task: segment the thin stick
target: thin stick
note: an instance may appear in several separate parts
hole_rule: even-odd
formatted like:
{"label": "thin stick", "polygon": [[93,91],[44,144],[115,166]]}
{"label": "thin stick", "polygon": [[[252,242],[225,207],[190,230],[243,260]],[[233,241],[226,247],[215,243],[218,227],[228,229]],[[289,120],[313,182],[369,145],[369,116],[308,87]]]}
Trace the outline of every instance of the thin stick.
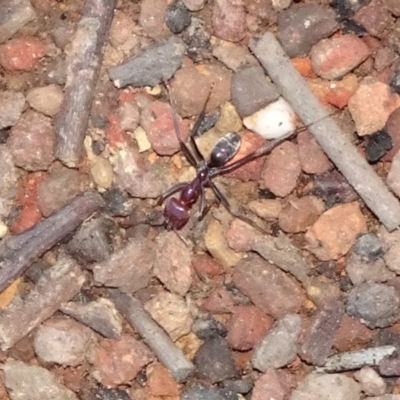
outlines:
{"label": "thin stick", "polygon": [[83,143],[86,132],[91,106],[103,56],[102,49],[108,34],[112,19],[115,4],[115,0],[86,0],[82,13],[82,17],[80,21],[72,43],[67,70],[64,103],[57,124],[57,133],[58,139],[56,147],[56,157],[69,167],[78,167],[83,150]]}
{"label": "thin stick", "polygon": [[356,149],[334,121],[328,117],[328,113],[316,98],[307,84],[294,67],[277,40],[272,33],[265,33],[260,38],[250,41],[249,46],[262,65],[279,89],[281,93],[290,103],[305,125],[309,125],[309,130],[326,153],[371,210],[390,232],[400,226],[400,205],[398,201],[385,185],[372,168]]}
{"label": "thin stick", "polygon": [[123,293],[116,289],[109,289],[108,291],[112,300],[117,308],[127,320],[141,336],[145,342],[154,352],[158,358],[171,373],[174,378],[178,382],[184,381],[190,373],[194,370],[194,366],[190,361],[186,359],[183,353],[172,341],[162,328],[152,319],[150,315],[143,307],[140,301],[129,295]]}
{"label": "thin stick", "polygon": [[100,210],[104,204],[102,197],[98,193],[92,192],[87,192],[82,195],[77,197],[72,201],[61,209],[43,221],[39,223],[27,231],[13,237],[1,244],[0,250],[0,254],[4,261],[0,262],[0,292],[2,291],[18,277],[35,261],[66,236],[75,230],[78,226],[95,212]]}

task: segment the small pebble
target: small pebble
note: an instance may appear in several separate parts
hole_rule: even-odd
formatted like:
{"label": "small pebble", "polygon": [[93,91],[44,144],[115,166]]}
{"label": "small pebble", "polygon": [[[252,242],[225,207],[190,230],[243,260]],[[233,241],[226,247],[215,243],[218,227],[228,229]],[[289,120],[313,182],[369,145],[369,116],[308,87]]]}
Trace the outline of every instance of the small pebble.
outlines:
{"label": "small pebble", "polygon": [[300,163],[296,144],[286,141],[272,150],[265,163],[261,178],[260,188],[267,189],[272,192],[275,196],[284,197],[290,194],[295,188],[297,184],[297,180],[301,172]]}
{"label": "small pebble", "polygon": [[115,216],[125,217],[131,214],[133,206],[132,201],[126,193],[117,188],[113,187],[106,191],[103,195],[103,199],[105,200],[106,204],[106,210],[110,215]]}
{"label": "small pebble", "polygon": [[352,379],[342,374],[325,374],[311,373],[304,379],[292,393],[289,400],[302,400],[314,398],[320,400],[331,400],[334,393],[334,400],[360,400],[361,392],[360,385]]}
{"label": "small pebble", "polygon": [[319,216],[325,209],[324,203],[319,199],[313,196],[305,196],[298,199],[294,198],[284,207],[279,215],[279,225],[282,230],[289,233],[297,233],[306,231],[308,227],[315,223]]}
{"label": "small pebble", "polygon": [[359,285],[365,282],[386,282],[396,276],[394,272],[391,271],[386,267],[385,262],[382,258],[378,258],[374,261],[367,262],[355,253],[351,253],[346,259],[346,271],[349,278],[354,285]]}
{"label": "small pebble", "polygon": [[349,110],[355,122],[358,135],[362,136],[371,134],[381,129],[383,129],[391,113],[395,110],[400,107],[400,96],[395,93],[391,93],[389,86],[386,84],[378,81],[371,77],[366,77],[361,82],[356,92],[350,99],[348,104]]}
{"label": "small pebble", "polygon": [[385,32],[391,24],[393,20],[390,13],[385,7],[381,1],[373,0],[357,11],[353,18],[353,21],[358,24],[365,28],[368,33],[373,36],[381,37]]}
{"label": "small pebble", "polygon": [[380,160],[393,146],[392,140],[390,136],[386,130],[381,130],[373,134],[367,136],[366,141],[365,151],[367,159],[370,163],[374,163]]}
{"label": "small pebble", "polygon": [[65,366],[76,366],[82,364],[91,348],[95,345],[95,336],[91,330],[72,319],[66,318],[54,318],[47,321],[39,327],[35,335],[34,342],[35,353],[42,362],[55,363]]}
{"label": "small pebble", "polygon": [[79,172],[62,166],[58,168],[53,169],[47,177],[40,184],[38,190],[38,208],[43,215],[47,217],[67,204],[77,195],[85,190],[87,183],[87,177]]}
{"label": "small pebble", "polygon": [[150,313],[152,317],[169,335],[173,341],[175,341],[190,332],[193,321],[190,310],[190,307],[182,297],[172,293],[164,292],[160,292],[149,300],[145,305],[145,309]]}
{"label": "small pebble", "polygon": [[189,11],[198,11],[204,8],[205,2],[205,0],[182,0],[182,1]]}
{"label": "small pebble", "polygon": [[334,10],[330,7],[312,4],[292,4],[290,7],[280,13],[278,19],[278,24],[279,38],[282,45],[289,57],[302,56],[307,55],[312,46],[320,40],[330,36],[338,27]]}
{"label": "small pebble", "polygon": [[174,36],[142,49],[137,54],[126,60],[120,65],[114,66],[109,69],[109,75],[115,86],[119,88],[129,85],[136,87],[147,86],[154,86],[171,78],[174,74],[181,66],[183,61],[183,57],[185,53],[185,44],[178,38]]}
{"label": "small pebble", "polygon": [[63,313],[70,316],[99,333],[103,336],[110,339],[119,339],[122,331],[122,319],[118,313],[113,303],[109,300],[105,298],[99,298],[94,301],[91,301],[87,303],[82,303],[72,302],[64,303],[60,309]]}
{"label": "small pebble", "polygon": [[31,71],[37,64],[41,58],[45,56],[46,52],[44,45],[40,40],[32,36],[26,36],[21,38],[15,38],[0,46],[0,65],[7,70],[11,72],[22,71]]}
{"label": "small pebble", "polygon": [[281,97],[279,99],[251,115],[243,119],[243,124],[249,129],[257,133],[265,139],[276,139],[295,131],[296,127],[296,115],[288,103]]}
{"label": "small pebble", "polygon": [[329,208],[333,206],[338,203],[346,203],[355,201],[358,199],[358,195],[341,174],[336,171],[328,171],[321,175],[315,175],[314,180],[313,194],[325,198],[326,202],[326,207]]}
{"label": "small pebble", "polygon": [[165,286],[171,292],[184,296],[188,291],[192,283],[191,252],[188,246],[187,247],[175,232],[169,232],[164,235],[158,236],[156,255],[154,266],[154,274]]}
{"label": "small pebble", "polygon": [[127,384],[134,379],[142,369],[144,367],[153,361],[154,357],[153,353],[143,343],[128,335],[123,335],[120,340],[105,339],[100,342],[93,364],[93,369],[92,376],[104,386],[117,386],[123,384]]}
{"label": "small pebble", "polygon": [[238,262],[234,270],[233,280],[237,288],[245,295],[249,297],[254,304],[267,314],[275,318],[280,318],[289,313],[294,313],[299,311],[305,300],[305,294],[300,284],[293,278],[275,266],[262,259],[258,256],[252,254]]}
{"label": "small pebble", "polygon": [[55,135],[51,120],[38,112],[31,110],[26,110],[22,115],[14,126],[12,127],[10,136],[6,142],[9,147],[13,157],[15,165],[29,171],[37,171],[47,169],[53,160],[54,156]]}
{"label": "small pebble", "polygon": [[131,400],[131,398],[125,390],[119,389],[109,389],[104,387],[100,384],[99,384],[94,388],[90,390],[88,400]]}
{"label": "small pebble", "polygon": [[212,387],[205,386],[205,385],[200,383],[196,383],[193,387],[186,391],[182,395],[181,400],[227,400],[223,393],[221,389],[219,389]]}
{"label": "small pebble", "polygon": [[186,27],[190,25],[191,19],[190,13],[184,4],[178,0],[168,6],[166,13],[166,24],[172,33],[176,34],[182,32]]}
{"label": "small pebble", "polygon": [[94,218],[81,226],[80,226],[66,246],[68,252],[78,261],[83,264],[87,264],[96,262],[100,262],[109,258],[111,252],[112,246],[110,235],[111,232],[116,229],[113,222],[104,218]]}
{"label": "small pebble", "polygon": [[14,199],[17,193],[16,188],[16,183],[18,179],[18,171],[14,164],[13,159],[10,153],[8,146],[4,145],[0,145],[0,218],[7,217],[11,211],[11,210],[14,205]]}
{"label": "small pebble", "polygon": [[[279,98],[279,93],[273,84],[267,81],[264,70],[258,66],[251,66],[238,71],[233,75],[231,88],[232,102],[242,118],[247,117],[262,109]],[[268,120],[268,116],[266,116],[265,120]]]}
{"label": "small pebble", "polygon": [[53,117],[60,111],[64,96],[61,87],[54,84],[43,87],[38,87],[30,89],[27,93],[26,99],[30,106],[34,109],[46,115]]}
{"label": "small pebble", "polygon": [[377,396],[384,395],[386,391],[387,386],[385,381],[378,374],[373,368],[369,367],[364,367],[353,375],[361,385],[361,390],[366,394],[370,396]]}
{"label": "small pebble", "polygon": [[361,211],[358,203],[354,202],[334,207],[323,213],[310,229],[306,233],[305,237],[309,245],[309,250],[315,254],[319,259],[324,260],[338,259],[347,253],[354,244],[358,234],[368,231],[365,218]]}
{"label": "small pebble", "polygon": [[92,266],[95,281],[109,287],[115,287],[119,288],[126,293],[133,293],[147,286],[151,278],[153,265],[155,258],[155,252],[154,243],[144,237],[139,240],[133,240],[129,242],[124,246],[117,250],[115,250],[109,258]]}
{"label": "small pebble", "polygon": [[236,371],[232,353],[225,339],[220,337],[216,337],[205,342],[198,350],[193,361],[196,367],[196,377],[202,380],[205,380],[211,383],[217,383],[236,376]]}
{"label": "small pebble", "polygon": [[273,319],[254,306],[237,306],[234,311],[234,313],[229,322],[228,327],[229,334],[228,332],[227,340],[230,347],[237,350],[244,351],[252,349],[255,345],[273,325]]}
{"label": "small pebble", "polygon": [[25,98],[22,93],[10,91],[0,91],[0,130],[14,125],[17,122],[21,115],[25,105]]}
{"label": "small pebble", "polygon": [[139,25],[142,27],[145,34],[154,39],[159,39],[168,36],[169,32],[165,22],[168,3],[166,0],[143,0],[140,5]]}
{"label": "small pebble", "polygon": [[335,334],[339,328],[344,315],[344,305],[340,300],[332,299],[327,301],[315,314],[311,320],[311,323],[308,329],[306,328],[302,338],[303,342],[301,348],[302,354],[302,358],[312,365],[323,366],[327,359],[331,354]]}
{"label": "small pebble", "polygon": [[244,7],[242,3],[234,2],[227,0],[216,0],[212,6],[212,14],[213,32],[215,36],[226,41],[237,42],[245,38],[246,31],[246,16]]}
{"label": "small pebble", "polygon": [[342,320],[340,328],[336,331],[334,343],[334,348],[341,352],[346,352],[350,351],[355,348],[363,348],[368,347],[371,340],[375,332],[368,328],[358,320],[352,317],[345,315]]}
{"label": "small pebble", "polygon": [[360,285],[351,290],[349,294],[347,308],[346,310],[348,314],[358,319],[372,329],[377,328],[383,328],[391,325],[399,320],[400,316],[399,304],[400,300],[398,295],[393,287],[380,283],[367,282]]}
{"label": "small pebble", "polygon": [[[141,114],[141,125],[145,131],[154,151],[161,155],[172,155],[180,150],[180,146],[177,134],[173,120],[173,112],[170,105],[166,103],[157,100],[144,109]],[[178,124],[180,135],[182,140],[186,140],[188,133],[188,127],[178,116]]]}
{"label": "small pebble", "polygon": [[174,380],[170,373],[163,365],[159,364],[153,364],[148,367],[146,371],[147,381],[147,386],[151,395],[154,396],[161,396],[172,397],[179,396],[179,387],[178,383]]}
{"label": "small pebble", "polygon": [[357,237],[353,250],[355,253],[367,261],[372,262],[378,259],[383,253],[382,245],[379,239],[376,234],[371,233],[367,233]]}
{"label": "small pebble", "polygon": [[250,52],[248,48],[235,43],[230,42],[215,38],[213,41],[212,55],[216,58],[221,62],[227,67],[235,72],[239,72],[243,68],[252,66],[256,66],[259,64],[255,58]]}
{"label": "small pebble", "polygon": [[215,319],[211,316],[205,316],[196,319],[192,326],[192,332],[196,334],[198,338],[205,341],[209,340],[218,336],[221,337],[226,337],[227,333],[227,329],[222,323]]}
{"label": "small pebble", "polygon": [[281,378],[278,371],[273,369],[269,369],[263,374],[259,376],[255,382],[253,391],[252,392],[251,400],[262,400],[266,399],[283,400],[287,399],[289,395],[290,389]]}
{"label": "small pebble", "polygon": [[277,369],[286,366],[295,360],[297,356],[298,346],[298,339],[302,326],[302,320],[300,316],[296,314],[288,314],[283,318],[279,320],[274,325],[254,349],[252,357],[252,364],[255,369],[265,372],[270,368]]}
{"label": "small pebble", "polygon": [[28,23],[36,19],[37,15],[29,0],[24,0],[15,2],[11,1],[12,2],[5,1],[0,4],[0,15],[4,15],[0,23],[0,43],[2,43],[9,39],[16,33],[24,26]]}
{"label": "small pebble", "polygon": [[206,27],[205,21],[203,19],[195,17],[191,17],[191,24],[184,30],[182,34],[182,38],[187,47],[186,53],[188,57],[197,63],[211,59],[212,53],[211,40],[211,36]]}
{"label": "small pebble", "polygon": [[31,399],[52,400],[56,398],[58,400],[79,400],[73,391],[62,385],[57,377],[46,369],[38,366],[32,366],[17,360],[9,359],[3,363],[4,380],[4,384],[10,394],[12,392],[12,399]]}
{"label": "small pebble", "polygon": [[332,165],[328,158],[325,154],[312,135],[308,131],[304,131],[297,134],[297,139],[298,151],[301,168],[305,173],[310,174],[322,174],[330,169],[331,165]]}
{"label": "small pebble", "polygon": [[137,150],[132,147],[124,148],[118,151],[113,159],[113,165],[116,187],[129,193],[132,197],[143,198],[155,198],[160,196],[165,189],[165,183],[161,179],[160,174],[156,174],[155,169],[148,170],[144,167]]}
{"label": "small pebble", "polygon": [[310,56],[314,72],[318,75],[327,80],[339,79],[361,64],[370,54],[370,50],[364,42],[356,36],[350,35],[343,35],[343,36],[322,40],[312,48]]}

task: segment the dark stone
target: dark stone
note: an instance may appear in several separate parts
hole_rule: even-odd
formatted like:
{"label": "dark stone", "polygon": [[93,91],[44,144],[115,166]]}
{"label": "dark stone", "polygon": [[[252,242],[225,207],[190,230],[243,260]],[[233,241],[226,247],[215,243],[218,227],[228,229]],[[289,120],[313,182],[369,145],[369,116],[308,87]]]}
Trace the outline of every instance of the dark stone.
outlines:
{"label": "dark stone", "polygon": [[182,2],[176,1],[171,4],[167,9],[165,18],[166,24],[171,31],[171,32],[176,34],[182,32],[186,27],[190,25],[191,17],[189,11]]}
{"label": "dark stone", "polygon": [[338,203],[344,203],[351,202],[357,200],[358,196],[354,190],[341,174],[335,171],[329,171],[325,173],[314,177],[314,186],[312,191],[314,195],[325,198],[326,200],[326,206],[329,208],[333,206]]}
{"label": "dark stone", "polygon": [[119,389],[109,389],[100,385],[96,388],[91,390],[89,394],[85,399],[86,400],[129,400],[131,399],[127,392],[123,390]]}
{"label": "dark stone", "polygon": [[289,57],[303,56],[308,54],[312,46],[322,39],[329,37],[338,27],[335,11],[331,8],[326,6],[310,4],[295,4],[281,12],[278,18],[279,38],[282,45]]}
{"label": "dark stone", "polygon": [[195,62],[201,62],[212,58],[212,49],[210,41],[211,36],[207,31],[205,27],[205,22],[199,18],[193,17],[191,20],[191,24],[185,30],[182,34],[182,38],[187,47],[187,55]]}
{"label": "dark stone", "polygon": [[105,208],[108,213],[113,216],[120,216],[122,217],[129,216],[132,211],[132,203],[130,199],[126,193],[122,191],[118,188],[110,188],[104,193],[103,198],[106,202],[106,206]]}
{"label": "dark stone", "polygon": [[391,137],[386,130],[381,130],[371,135],[368,135],[366,139],[366,144],[365,149],[367,160],[372,163],[377,162],[381,158],[393,147],[393,143]]}
{"label": "dark stone", "polygon": [[99,155],[104,151],[105,147],[105,143],[102,141],[98,140],[94,140],[92,143],[92,148],[93,152],[95,155]]}
{"label": "dark stone", "polygon": [[232,102],[236,108],[241,117],[246,117],[258,111],[279,98],[279,94],[274,84],[267,81],[264,71],[260,66],[253,66],[238,71],[233,75],[231,88]]}
{"label": "dark stone", "polygon": [[339,20],[348,19],[352,17],[357,10],[363,6],[367,5],[371,0],[331,0],[330,4],[333,9],[335,10]]}
{"label": "dark stone", "polygon": [[177,70],[181,67],[185,53],[186,47],[180,38],[173,36],[154,44],[146,47],[130,58],[125,61],[121,64],[110,68],[109,75],[116,87],[120,88],[131,84],[133,87],[154,86],[171,78]]}
{"label": "dark stone", "polygon": [[81,226],[70,242],[66,246],[69,253],[76,259],[84,264],[103,261],[109,257],[111,253],[112,244],[110,238],[110,232],[112,229],[113,222],[110,220],[101,218],[92,219],[92,220]]}
{"label": "dark stone", "polygon": [[358,255],[368,262],[372,262],[378,259],[383,253],[382,246],[378,238],[375,234],[371,233],[367,233],[362,235],[358,237],[354,246],[353,251]]}
{"label": "dark stone", "polygon": [[206,342],[200,347],[195,356],[194,361],[196,368],[195,376],[200,379],[213,383],[217,383],[227,379],[234,378],[236,375],[235,365],[231,351],[225,339],[220,337],[216,337]]}
{"label": "dark stone", "polygon": [[5,128],[0,130],[0,144],[2,144],[6,143],[7,140],[10,135],[11,129],[12,128]]}
{"label": "dark stone", "polygon": [[383,328],[389,326],[398,321],[400,317],[399,306],[399,297],[395,289],[391,286],[380,283],[367,282],[357,286],[350,291],[346,310],[347,314],[358,319],[370,328]]}
{"label": "dark stone", "polygon": [[219,389],[214,388],[210,387],[206,387],[204,384],[197,383],[190,389],[182,394],[181,400],[227,400],[227,397],[225,397],[223,392]]}
{"label": "dark stone", "polygon": [[192,331],[202,340],[209,340],[213,338],[220,337],[227,337],[227,328],[220,322],[210,316],[207,316],[196,319],[192,326]]}

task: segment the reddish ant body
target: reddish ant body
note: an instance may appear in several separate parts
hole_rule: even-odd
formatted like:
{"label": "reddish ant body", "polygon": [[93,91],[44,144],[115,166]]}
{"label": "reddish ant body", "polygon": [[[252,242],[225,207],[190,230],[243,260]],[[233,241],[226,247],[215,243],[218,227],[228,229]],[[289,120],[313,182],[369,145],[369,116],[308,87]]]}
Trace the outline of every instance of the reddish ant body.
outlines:
{"label": "reddish ant body", "polygon": [[193,151],[186,145],[182,139],[179,129],[176,115],[173,111],[173,118],[175,129],[180,145],[181,150],[192,166],[196,168],[196,177],[190,182],[177,184],[165,192],[161,197],[159,202],[160,204],[175,193],[180,192],[179,197],[170,199],[165,206],[164,213],[165,223],[168,229],[179,230],[185,226],[190,218],[190,212],[194,204],[200,199],[199,219],[203,218],[206,212],[204,188],[210,187],[219,201],[225,206],[230,213],[235,214],[232,210],[228,201],[212,180],[216,176],[224,174],[234,170],[253,160],[266,154],[290,136],[292,132],[278,139],[273,140],[258,149],[252,153],[247,155],[231,164],[224,165],[235,156],[239,149],[241,144],[241,139],[239,134],[235,132],[228,133],[217,142],[211,153],[209,160],[205,160],[198,148],[194,138],[205,115],[204,109],[198,118],[190,136],[190,141]]}

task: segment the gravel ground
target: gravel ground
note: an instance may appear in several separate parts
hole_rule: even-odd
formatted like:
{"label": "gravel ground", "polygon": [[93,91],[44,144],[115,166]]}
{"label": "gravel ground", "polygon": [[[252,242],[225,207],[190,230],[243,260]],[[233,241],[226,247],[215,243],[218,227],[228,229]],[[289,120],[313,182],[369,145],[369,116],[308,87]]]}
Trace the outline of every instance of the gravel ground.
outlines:
{"label": "gravel ground", "polygon": [[400,235],[400,19],[400,0],[243,0],[128,1],[124,0],[5,0],[0,3],[0,359],[0,399],[269,400],[400,400]]}

